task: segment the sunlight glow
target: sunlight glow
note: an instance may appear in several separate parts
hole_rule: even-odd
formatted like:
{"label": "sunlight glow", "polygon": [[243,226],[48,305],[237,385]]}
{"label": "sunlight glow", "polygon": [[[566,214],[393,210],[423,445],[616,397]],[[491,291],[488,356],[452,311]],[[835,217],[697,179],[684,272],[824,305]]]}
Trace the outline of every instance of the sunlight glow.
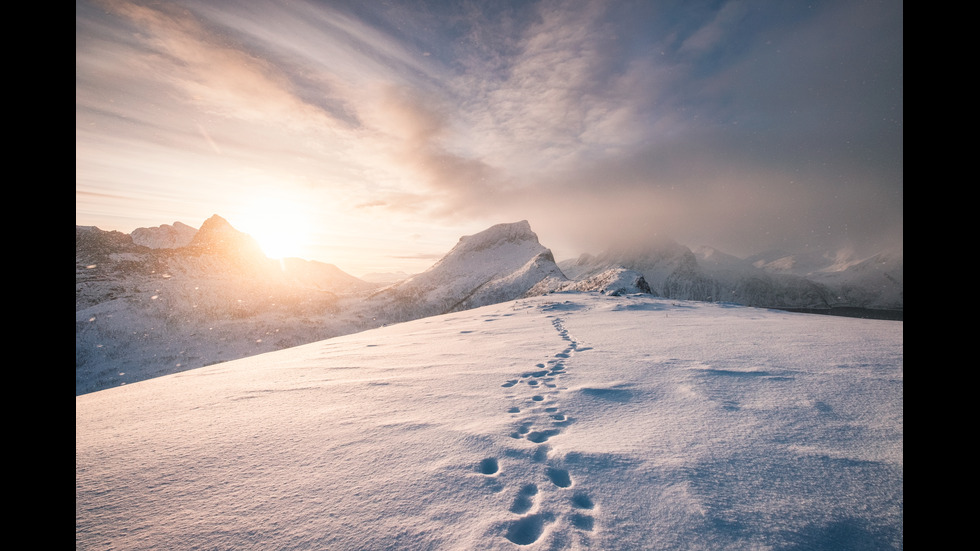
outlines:
{"label": "sunlight glow", "polygon": [[279,259],[291,257],[305,258],[310,247],[314,230],[313,218],[299,202],[285,198],[264,196],[256,198],[244,209],[243,219],[240,223],[241,231],[248,234],[256,240],[263,251],[270,258]]}

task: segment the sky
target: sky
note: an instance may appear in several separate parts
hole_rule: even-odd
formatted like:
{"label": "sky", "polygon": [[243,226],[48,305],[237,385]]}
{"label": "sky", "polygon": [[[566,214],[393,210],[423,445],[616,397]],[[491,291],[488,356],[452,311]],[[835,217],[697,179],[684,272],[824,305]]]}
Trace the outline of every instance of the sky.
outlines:
{"label": "sky", "polygon": [[526,220],[559,260],[625,243],[666,236],[691,247],[708,245],[741,257],[771,249],[847,248],[863,255],[903,244],[903,5],[895,1],[832,1],[822,2],[621,0],[494,2],[254,0],[176,1],[76,1],[76,224],[126,232],[178,221],[197,227],[215,213],[258,240],[270,256],[295,256],[332,263],[355,275],[384,271],[419,272],[446,253],[459,239],[498,223]]}

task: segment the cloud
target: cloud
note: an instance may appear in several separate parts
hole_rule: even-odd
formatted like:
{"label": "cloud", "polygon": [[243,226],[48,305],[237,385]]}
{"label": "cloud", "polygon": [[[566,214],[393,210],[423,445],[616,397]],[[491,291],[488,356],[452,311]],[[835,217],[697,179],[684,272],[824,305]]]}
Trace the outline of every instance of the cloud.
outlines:
{"label": "cloud", "polygon": [[[497,212],[514,219],[539,218],[589,242],[664,233],[724,246],[744,254],[790,242],[831,246],[874,229],[900,227],[901,175],[901,132],[872,120],[885,110],[868,99],[885,97],[892,113],[901,103],[900,89],[887,98],[877,84],[862,86],[862,66],[891,72],[877,78],[900,83],[900,66],[886,60],[902,42],[886,35],[895,26],[894,13],[883,19],[878,10],[832,6],[812,14],[750,2],[732,1],[692,23],[681,19],[656,36],[637,39],[625,32],[623,7],[617,3],[536,4],[536,16],[511,40],[512,54],[483,78],[465,72],[437,96],[400,96],[398,120],[407,128],[405,155],[425,176],[448,206],[440,212]],[[870,154],[878,157],[879,167],[861,167]],[[884,140],[853,134],[849,131],[886,134]]]}
{"label": "cloud", "polygon": [[724,3],[717,11],[712,18],[682,42],[678,53],[685,54],[701,55],[725,44],[727,38],[737,31],[737,27],[747,12],[748,8],[744,1],[735,0]]}
{"label": "cloud", "polygon": [[315,190],[324,204],[352,205],[376,227],[379,220],[408,220],[448,229],[528,219],[539,233],[569,240],[568,248],[602,247],[601,241],[664,234],[747,253],[789,240],[830,242],[888,232],[902,234],[902,9],[888,3],[774,3],[739,0],[719,3],[599,1],[487,3],[238,2],[233,10],[220,3],[144,3],[110,0],[97,8],[77,3],[76,92],[77,179],[85,191],[104,192],[108,183],[172,186],[202,202],[230,196],[247,186]]}
{"label": "cloud", "polygon": [[111,12],[130,21],[148,36],[143,40],[144,52],[142,56],[129,58],[128,69],[137,72],[137,78],[144,82],[155,82],[180,94],[179,100],[195,104],[207,112],[251,122],[294,125],[298,127],[329,124],[328,114],[296,96],[290,85],[290,79],[275,66],[260,56],[252,55],[231,40],[225,40],[191,13],[175,5],[155,4],[151,7],[121,0],[107,0],[102,4]]}

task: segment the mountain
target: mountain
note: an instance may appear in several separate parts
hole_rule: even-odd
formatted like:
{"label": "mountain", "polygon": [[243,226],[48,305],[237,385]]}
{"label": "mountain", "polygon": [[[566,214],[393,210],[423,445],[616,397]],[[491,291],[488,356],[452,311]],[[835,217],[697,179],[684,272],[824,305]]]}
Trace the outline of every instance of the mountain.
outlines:
{"label": "mountain", "polygon": [[516,299],[524,296],[534,289],[536,295],[556,288],[567,279],[558,267],[550,250],[541,245],[527,220],[514,223],[499,224],[472,236],[465,236],[441,259],[426,271],[380,290],[369,299],[369,306],[390,322],[401,321],[467,309]]}
{"label": "mountain", "polygon": [[835,306],[902,308],[902,254],[884,254],[861,261],[823,263],[824,271],[797,275],[801,262],[790,262],[785,254],[769,258],[741,259],[704,247],[696,252],[668,239],[652,240],[641,247],[621,248],[557,264],[551,251],[541,244],[527,221],[497,225],[464,238],[428,270],[384,287],[351,276],[334,265],[297,259],[273,260],[266,258],[254,240],[217,215],[206,220],[184,246],[162,247],[170,238],[151,239],[147,236],[170,236],[179,231],[186,241],[186,225],[175,223],[171,229],[143,228],[140,244],[130,235],[76,225],[76,394],[82,393],[396,323],[556,292],[598,292],[610,295],[649,294],[675,300],[691,300],[783,308],[817,308],[824,312]]}
{"label": "mountain", "polygon": [[130,235],[134,243],[152,248],[179,248],[189,245],[193,238],[197,234],[198,230],[188,225],[182,223],[178,221],[171,225],[164,224],[158,227],[148,228],[136,228]]}
{"label": "mountain", "polygon": [[843,307],[901,311],[904,305],[903,292],[903,255],[901,250],[887,250],[866,258],[859,257],[848,249],[792,253],[781,250],[768,251],[743,259],[725,258],[723,270],[719,255],[706,253],[699,254],[699,261],[712,273],[738,274],[742,278],[763,278],[767,276],[785,285],[794,283],[800,286],[818,286],[826,303],[826,307],[836,308]]}
{"label": "mountain", "polygon": [[302,286],[340,293],[348,293],[365,291],[377,288],[378,284],[366,281],[345,272],[335,265],[316,261],[312,261],[299,258],[284,258],[279,261],[279,267],[286,278]]}
{"label": "mountain", "polygon": [[793,254],[777,251],[744,259],[729,255],[710,247],[701,247],[694,251],[669,239],[659,238],[640,246],[615,248],[598,255],[584,254],[577,259],[559,262],[560,270],[574,280],[584,280],[611,269],[625,269],[641,273],[654,295],[675,299],[733,303],[758,307],[816,309],[826,311],[841,307],[890,310],[902,310],[903,304],[902,253],[883,253],[867,259],[860,259],[848,252]]}
{"label": "mountain", "polygon": [[387,285],[401,281],[409,278],[412,274],[399,271],[397,272],[375,272],[361,275],[360,278],[365,281]]}
{"label": "mountain", "polygon": [[827,269],[809,274],[808,278],[829,288],[835,293],[835,304],[843,306],[864,306],[872,308],[903,309],[904,303],[904,267],[903,252],[899,250],[888,250],[864,259],[856,260],[849,263],[842,269]]}
{"label": "mountain", "polygon": [[130,235],[76,225],[76,394],[306,343],[373,326],[358,316],[348,317],[341,306],[347,296],[376,288],[328,264],[294,259],[268,260],[251,237],[234,229],[227,221],[216,215],[205,222],[186,246],[174,248],[152,248],[134,243]]}
{"label": "mountain", "polygon": [[623,268],[611,268],[600,273],[588,276],[581,279],[560,284],[557,288],[538,289],[534,288],[527,295],[535,296],[549,292],[566,292],[570,291],[585,292],[597,292],[613,296],[618,296],[632,294],[654,294],[641,273]]}
{"label": "mountain", "polygon": [[571,292],[528,298],[393,325],[76,396],[76,549],[444,550],[593,549],[608,551],[761,549],[831,551],[846,549],[902,550],[904,539],[903,322],[821,316],[640,295],[618,296]]}
{"label": "mountain", "polygon": [[76,227],[76,394],[298,345],[389,324],[550,292],[568,281],[556,266],[552,253],[540,243],[527,221],[499,225],[465,238],[427,271],[384,288],[351,276],[333,265],[296,259],[271,260],[264,256],[254,239],[236,229],[217,214],[205,221],[186,246],[173,248],[152,248],[134,243],[131,236],[92,228]]}
{"label": "mountain", "polygon": [[837,272],[842,271],[862,260],[851,249],[828,250],[824,251],[816,250],[810,250],[802,252],[792,252],[779,249],[775,249],[747,257],[745,261],[762,270],[773,273],[786,273],[805,277],[814,274],[825,272]]}

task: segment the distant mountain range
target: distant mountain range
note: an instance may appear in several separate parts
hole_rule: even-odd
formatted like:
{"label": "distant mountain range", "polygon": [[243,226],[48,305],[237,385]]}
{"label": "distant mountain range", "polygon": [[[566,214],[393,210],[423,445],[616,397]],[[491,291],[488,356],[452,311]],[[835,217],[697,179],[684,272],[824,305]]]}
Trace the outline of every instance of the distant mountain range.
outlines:
{"label": "distant mountain range", "polygon": [[903,263],[901,251],[860,259],[838,254],[806,255],[775,253],[742,259],[708,248],[693,250],[669,240],[652,241],[642,248],[616,249],[557,263],[551,251],[541,244],[527,221],[497,225],[477,234],[461,238],[458,244],[428,270],[389,285],[361,280],[330,264],[299,259],[272,260],[264,256],[255,241],[215,214],[197,230],[183,223],[135,230],[130,234],[76,225],[76,395],[152,377],[311,342],[383,325],[549,293],[572,291],[618,294],[647,293],[671,299],[722,302],[769,308],[829,309],[842,307],[896,310],[903,309]]}

